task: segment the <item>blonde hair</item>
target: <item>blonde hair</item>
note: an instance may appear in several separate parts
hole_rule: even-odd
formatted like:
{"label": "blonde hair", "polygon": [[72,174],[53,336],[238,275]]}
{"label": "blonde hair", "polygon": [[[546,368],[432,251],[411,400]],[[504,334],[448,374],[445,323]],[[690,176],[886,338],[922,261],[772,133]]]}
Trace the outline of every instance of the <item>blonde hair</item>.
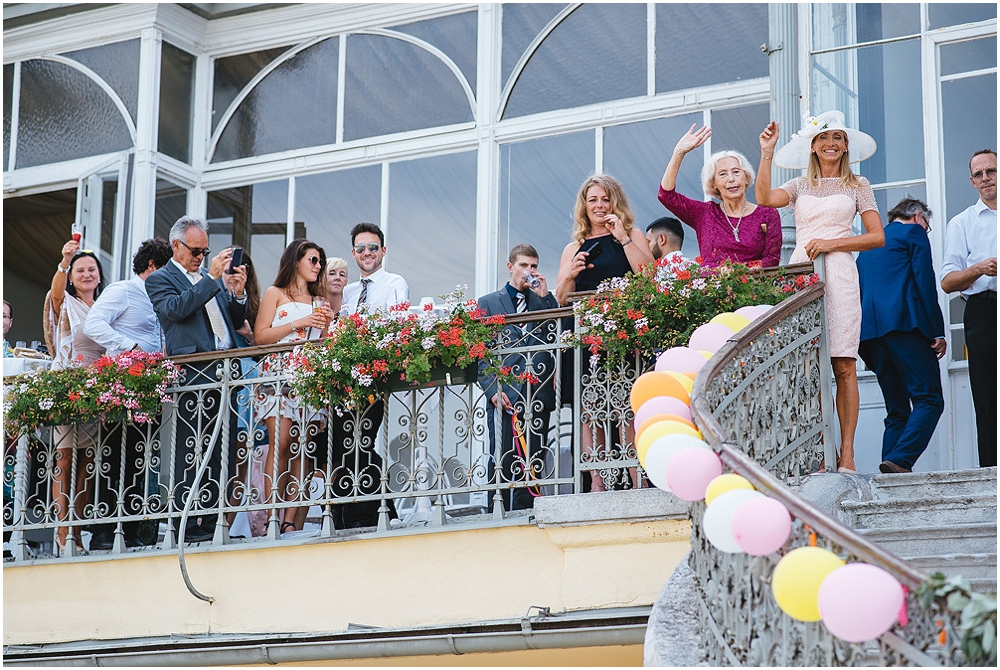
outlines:
{"label": "blonde hair", "polygon": [[747,191],[753,185],[755,178],[755,172],[749,161],[742,153],[731,150],[724,150],[712,154],[705,163],[702,169],[701,176],[703,189],[706,196],[712,199],[721,200],[721,194],[714,181],[718,161],[724,158],[733,158],[737,160],[740,168],[747,177]]}
{"label": "blonde hair", "polygon": [[345,259],[338,257],[335,257],[328,259],[325,269],[325,273],[328,274],[334,269],[343,268],[346,270],[349,278],[349,268]]}
{"label": "blonde hair", "polygon": [[610,175],[604,174],[596,174],[587,178],[580,187],[574,210],[574,224],[571,237],[574,242],[581,243],[591,233],[591,226],[587,214],[586,203],[587,191],[593,186],[599,186],[609,195],[611,213],[618,217],[627,233],[631,233],[632,228],[635,218],[622,185],[617,179]]}
{"label": "blonde hair", "polygon": [[[842,154],[838,168],[838,177],[840,178],[842,186],[849,188],[856,188],[860,186],[860,182],[857,176],[852,171],[850,166],[849,147],[849,140],[845,131],[844,133],[844,139],[847,150]],[[815,136],[810,144],[809,164],[808,164],[806,177],[810,185],[818,188],[821,184],[822,175],[818,157],[812,147],[816,140]]]}

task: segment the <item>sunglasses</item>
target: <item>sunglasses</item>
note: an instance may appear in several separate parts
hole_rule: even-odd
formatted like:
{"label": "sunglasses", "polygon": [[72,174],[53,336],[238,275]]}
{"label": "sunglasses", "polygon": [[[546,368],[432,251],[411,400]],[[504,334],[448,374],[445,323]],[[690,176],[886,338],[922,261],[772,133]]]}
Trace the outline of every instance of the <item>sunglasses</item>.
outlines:
{"label": "sunglasses", "polygon": [[208,247],[202,248],[193,248],[181,240],[178,240],[184,247],[188,249],[193,256],[206,256],[210,253],[210,249]]}
{"label": "sunglasses", "polygon": [[309,256],[307,260],[313,265],[319,265],[320,263],[320,258],[317,256]]}
{"label": "sunglasses", "polygon": [[377,243],[370,243],[366,244],[356,244],[353,248],[354,253],[358,254],[362,254],[366,250],[373,252],[377,252],[381,247],[381,245]]}

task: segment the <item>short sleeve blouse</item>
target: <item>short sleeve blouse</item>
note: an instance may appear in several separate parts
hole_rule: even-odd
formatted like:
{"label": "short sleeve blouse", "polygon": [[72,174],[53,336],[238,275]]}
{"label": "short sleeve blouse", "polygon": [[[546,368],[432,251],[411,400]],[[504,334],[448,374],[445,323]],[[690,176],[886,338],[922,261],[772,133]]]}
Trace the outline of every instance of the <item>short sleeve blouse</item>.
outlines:
{"label": "short sleeve blouse", "polygon": [[811,185],[806,177],[797,177],[790,180],[780,187],[789,194],[790,205],[794,205],[799,195],[808,195],[821,198],[836,195],[844,195],[854,200],[858,214],[871,210],[877,211],[877,203],[869,181],[864,176],[857,176],[859,185],[855,188],[844,186],[840,177],[832,177],[822,178],[819,187]]}

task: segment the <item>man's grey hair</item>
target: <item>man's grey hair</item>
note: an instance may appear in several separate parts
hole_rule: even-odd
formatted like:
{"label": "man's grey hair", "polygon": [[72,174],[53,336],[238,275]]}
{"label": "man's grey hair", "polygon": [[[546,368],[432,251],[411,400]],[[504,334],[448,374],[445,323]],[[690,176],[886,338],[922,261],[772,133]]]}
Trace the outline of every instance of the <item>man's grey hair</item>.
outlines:
{"label": "man's grey hair", "polygon": [[910,198],[905,198],[889,211],[888,216],[888,221],[900,221],[913,219],[918,213],[922,213],[928,221],[932,217],[932,213],[925,203],[918,199]]}
{"label": "man's grey hair", "polygon": [[201,230],[207,234],[208,230],[208,224],[201,220],[193,217],[183,216],[175,222],[171,228],[169,234],[169,240],[171,243],[176,240],[183,242],[187,231],[193,228]]}

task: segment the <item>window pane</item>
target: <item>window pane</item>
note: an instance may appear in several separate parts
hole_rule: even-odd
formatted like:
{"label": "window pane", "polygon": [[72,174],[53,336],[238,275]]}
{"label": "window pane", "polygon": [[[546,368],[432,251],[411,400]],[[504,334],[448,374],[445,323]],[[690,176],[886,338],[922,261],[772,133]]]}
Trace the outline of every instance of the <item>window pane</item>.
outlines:
{"label": "window pane", "polygon": [[[250,255],[261,291],[273,283],[278,267],[280,256],[285,246],[287,211],[288,183],[285,179],[212,192],[208,194],[209,243],[214,252],[230,245],[243,246],[246,255]],[[305,237],[304,232],[298,226],[295,235]]]}
{"label": "window pane", "polygon": [[154,237],[160,237],[168,240],[170,229],[176,221],[187,213],[187,190],[165,179],[157,179],[156,186],[156,196],[154,220]]}
{"label": "window pane", "polygon": [[404,276],[409,285],[411,302],[416,303],[424,297],[436,297],[453,291],[458,284],[468,284],[467,298],[474,298],[476,238],[476,183],[477,167],[476,152],[460,153],[397,163],[390,166],[388,216],[386,231],[386,269]]}
{"label": "window pane", "polygon": [[140,40],[136,39],[99,46],[64,54],[91,69],[109,84],[122,100],[134,120],[137,118]]}
{"label": "window pane", "polygon": [[830,3],[812,5],[813,47],[818,50],[910,35],[920,34],[920,17],[919,4],[915,3]]}
{"label": "window pane", "polygon": [[[644,231],[646,226],[658,218],[672,215],[656,198],[663,171],[677,141],[694,123],[701,123],[702,115],[698,113],[606,128],[604,134],[604,170],[619,179],[623,185],[636,218],[634,225]],[[697,150],[685,157],[678,178],[678,190],[691,198],[704,199],[700,182],[700,172],[702,165],[702,152]],[[698,245],[694,230],[685,227],[685,237],[682,252],[691,259],[698,255]],[[567,234],[563,246],[569,241]]]}
{"label": "window pane", "polygon": [[539,252],[539,270],[546,278],[551,287],[555,287],[561,253],[570,240],[576,195],[581,184],[594,170],[594,132],[586,131],[501,146],[501,160],[497,287],[501,286],[510,278],[506,268],[507,253],[517,244],[529,243]]}
{"label": "window pane", "polygon": [[213,118],[212,127],[214,132],[222,116],[245,86],[266,66],[286,51],[288,47],[280,47],[272,49],[222,58],[217,59],[214,63],[213,94]]}
{"label": "window pane", "polygon": [[121,113],[99,86],[83,74],[67,65],[43,60],[30,60],[22,63],[16,168],[29,167],[128,149],[132,146],[132,139]]}
{"label": "window pane", "polygon": [[358,280],[358,269],[350,254],[351,239],[349,233],[352,227],[359,222],[380,223],[381,165],[363,167],[300,177],[296,178],[295,220],[303,224],[312,239],[325,249],[328,258],[339,257],[347,260],[349,273],[353,280]]}
{"label": "window pane", "polygon": [[465,76],[474,91],[476,87],[476,66],[478,19],[478,12],[466,12],[459,14],[422,21],[402,26],[393,27],[392,29],[421,39],[437,47],[453,60]]}
{"label": "window pane", "polygon": [[858,164],[856,169],[874,184],[922,178],[924,174],[924,162],[921,88],[912,82],[920,82],[920,64],[919,39],[824,54],[814,56],[812,74],[813,88],[812,111],[816,114],[833,109],[843,110],[849,125],[870,134],[876,141],[878,149],[874,156]]}
{"label": "window pane", "polygon": [[[759,142],[759,135],[770,119],[769,104],[761,104],[712,112],[711,119],[712,133],[711,140],[713,152],[723,150],[734,150],[743,153],[750,162],[756,172],[759,166],[760,147]],[[755,202],[754,188],[750,188],[747,194],[749,201]]]}
{"label": "window pane", "polygon": [[584,4],[566,17],[542,43],[530,59],[513,89],[504,112],[505,118],[643,95],[646,91],[646,8],[639,4]]}
{"label": "window pane", "polygon": [[945,194],[948,220],[976,202],[978,195],[969,180],[969,162],[973,153],[981,148],[997,148],[997,80],[996,73],[941,83],[945,186]]}
{"label": "window pane", "polygon": [[190,162],[191,128],[191,121],[194,90],[194,77],[195,57],[163,41],[161,56],[160,105],[159,121],[158,150],[170,156],[186,163]]}
{"label": "window pane", "polygon": [[336,141],[336,104],[338,53],[338,38],[330,38],[304,50],[279,65],[249,93],[230,120],[220,138],[212,162],[218,162],[313,146],[331,144]]}
{"label": "window pane", "polygon": [[[927,202],[926,189],[925,184],[921,183],[903,187],[873,189],[879,211],[884,225],[888,220],[887,216],[889,211],[902,200],[906,198],[918,199],[925,203]],[[934,211],[931,224],[933,228],[944,225],[945,220]]]}
{"label": "window pane", "polygon": [[2,167],[5,172],[9,165],[9,157],[11,126],[13,91],[14,64],[8,64],[3,66],[3,165]]}
{"label": "window pane", "polygon": [[[768,12],[766,4],[684,4],[657,4],[656,47],[656,92],[662,92],[768,76],[768,57],[759,49],[768,39]],[[704,49],[710,44],[711,50]]]}
{"label": "window pane", "polygon": [[995,68],[997,63],[997,40],[995,36],[990,38],[966,41],[942,45],[940,49],[940,65],[941,75],[948,75],[991,68]]}
{"label": "window pane", "polygon": [[929,17],[930,29],[934,29],[967,23],[983,21],[997,18],[997,3],[935,3],[929,5]]}
{"label": "window pane", "polygon": [[558,3],[514,3],[501,5],[502,9],[502,80],[505,85],[515,66],[528,46],[543,29],[566,5]]}
{"label": "window pane", "polygon": [[348,140],[464,122],[473,121],[473,112],[468,98],[453,72],[435,56],[426,50],[401,40],[371,35],[352,35],[348,40],[345,92],[344,139]]}

